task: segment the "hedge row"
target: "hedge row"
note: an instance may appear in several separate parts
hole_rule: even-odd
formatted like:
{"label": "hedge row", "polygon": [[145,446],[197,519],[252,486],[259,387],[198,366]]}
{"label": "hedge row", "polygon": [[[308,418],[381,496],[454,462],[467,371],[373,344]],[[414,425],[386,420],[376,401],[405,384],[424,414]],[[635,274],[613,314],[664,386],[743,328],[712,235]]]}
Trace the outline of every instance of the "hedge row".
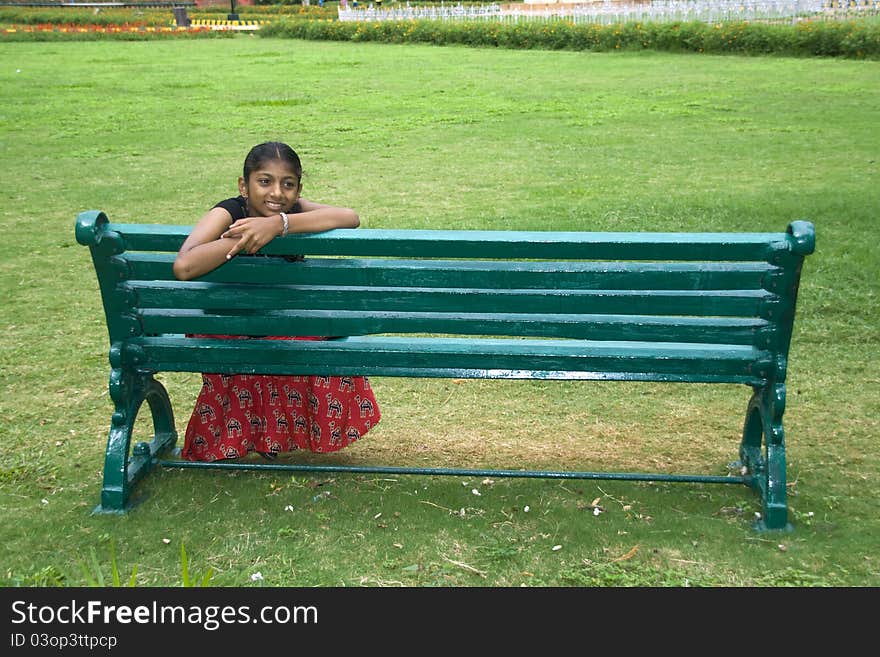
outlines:
{"label": "hedge row", "polygon": [[43,42],[66,41],[98,41],[103,40],[126,41],[146,41],[170,39],[213,38],[234,38],[234,32],[211,30],[207,28],[185,29],[163,28],[150,28],[127,26],[101,26],[96,25],[67,27],[61,26],[28,26],[17,28],[0,28],[0,42]]}
{"label": "hedge row", "polygon": [[79,8],[35,8],[1,7],[0,12],[0,24],[27,25],[53,24],[58,25],[112,25],[135,24],[157,27],[174,24],[172,10],[144,9],[127,9],[117,8],[103,9],[97,12],[93,9]]}
{"label": "hedge row", "polygon": [[[302,6],[299,0],[295,2],[285,2],[277,3],[273,1],[262,3],[258,2],[253,5],[244,5],[236,4],[236,13],[243,18],[247,17],[258,18],[270,18],[283,17],[313,19],[336,19],[338,12],[338,3],[328,3],[323,6],[318,5],[317,0],[312,0],[313,4],[309,6]],[[228,1],[226,4],[189,8],[188,12],[191,17],[203,14],[221,14],[225,17],[229,13],[230,7]]]}
{"label": "hedge row", "polygon": [[744,21],[716,24],[697,22],[598,24],[577,24],[566,21],[536,21],[509,23],[487,21],[473,22],[414,21],[352,22],[328,21],[296,21],[278,20],[259,29],[259,36],[318,40],[371,41],[393,43],[459,44],[473,46],[524,49],[557,49],[587,51],[648,50],[756,55],[819,56],[858,58],[880,58],[880,24],[876,21],[803,21],[793,25],[751,23]]}
{"label": "hedge row", "polygon": [[[140,24],[152,26],[170,25],[174,23],[172,8],[102,8],[98,11],[94,8],[54,7],[0,7],[0,24],[29,25],[45,24],[90,25],[107,25]],[[243,6],[235,9],[242,20],[272,20],[283,17],[289,20],[304,20],[335,19],[337,15],[336,9],[327,7],[276,6],[270,7]],[[186,9],[188,16],[193,19],[225,19],[231,9],[228,3],[224,6]]]}

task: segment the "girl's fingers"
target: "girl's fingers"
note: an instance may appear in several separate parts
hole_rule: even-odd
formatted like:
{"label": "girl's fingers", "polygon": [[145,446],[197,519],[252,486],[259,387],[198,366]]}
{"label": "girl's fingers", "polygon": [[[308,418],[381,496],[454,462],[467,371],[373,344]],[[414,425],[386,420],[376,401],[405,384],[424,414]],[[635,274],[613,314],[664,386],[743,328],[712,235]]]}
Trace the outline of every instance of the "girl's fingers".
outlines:
{"label": "girl's fingers", "polygon": [[227,261],[233,257],[243,249],[247,241],[242,238],[237,242],[227,254],[226,257]]}
{"label": "girl's fingers", "polygon": [[221,238],[228,237],[237,237],[241,236],[243,230],[247,227],[248,223],[245,219],[239,219],[232,223],[222,235],[221,233]]}
{"label": "girl's fingers", "polygon": [[266,244],[258,236],[254,230],[247,230],[251,223],[246,219],[241,219],[231,224],[227,230],[221,234],[220,238],[238,238],[238,240],[226,256],[227,261],[242,251],[251,254],[255,253]]}

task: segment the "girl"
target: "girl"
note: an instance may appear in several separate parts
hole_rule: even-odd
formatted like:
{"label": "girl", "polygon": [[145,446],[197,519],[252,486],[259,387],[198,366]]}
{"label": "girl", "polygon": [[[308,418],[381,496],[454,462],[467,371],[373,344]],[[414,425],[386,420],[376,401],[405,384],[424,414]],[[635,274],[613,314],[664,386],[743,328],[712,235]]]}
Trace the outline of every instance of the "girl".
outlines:
{"label": "girl", "polygon": [[[305,449],[317,452],[329,452],[341,449],[363,435],[380,420],[381,415],[367,377],[246,375],[206,374],[202,375],[203,385],[187,427],[181,456],[187,460],[204,461],[241,457],[254,450],[271,459],[281,452]],[[360,219],[354,210],[315,203],[300,197],[302,170],[298,155],[288,145],[278,142],[267,142],[253,147],[245,159],[242,177],[238,179],[239,196],[219,202],[201,218],[181,247],[173,266],[174,275],[182,281],[197,278],[217,268],[239,253],[254,254],[274,238],[291,232],[319,232],[335,228],[356,228]],[[250,394],[253,403],[245,409],[232,402],[243,390]],[[323,339],[274,336],[268,339]],[[219,337],[248,339],[244,336],[215,336]]]}

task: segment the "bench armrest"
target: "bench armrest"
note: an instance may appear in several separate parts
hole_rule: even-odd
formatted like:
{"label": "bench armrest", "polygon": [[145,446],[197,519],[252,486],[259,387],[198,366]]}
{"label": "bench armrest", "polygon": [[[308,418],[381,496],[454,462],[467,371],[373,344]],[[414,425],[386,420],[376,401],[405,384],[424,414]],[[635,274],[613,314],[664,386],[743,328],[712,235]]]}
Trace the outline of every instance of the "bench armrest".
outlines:
{"label": "bench armrest", "polygon": [[95,246],[100,243],[104,232],[104,227],[109,221],[107,217],[102,211],[94,210],[82,212],[78,214],[75,228],[75,236],[78,243],[87,246]]}
{"label": "bench armrest", "polygon": [[813,253],[815,249],[815,230],[814,225],[810,222],[802,220],[798,220],[790,223],[787,229],[787,233],[791,236],[790,242],[792,251],[796,254],[803,256],[809,255]]}

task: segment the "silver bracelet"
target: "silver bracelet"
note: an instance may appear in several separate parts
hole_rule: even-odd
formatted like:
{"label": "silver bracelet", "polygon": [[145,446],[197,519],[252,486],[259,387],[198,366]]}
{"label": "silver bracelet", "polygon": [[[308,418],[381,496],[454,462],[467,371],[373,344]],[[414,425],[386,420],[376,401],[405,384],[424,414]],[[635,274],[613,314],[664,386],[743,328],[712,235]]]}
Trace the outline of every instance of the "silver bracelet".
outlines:
{"label": "silver bracelet", "polygon": [[279,212],[282,219],[283,225],[281,236],[286,237],[289,231],[289,224],[288,215],[284,212]]}

